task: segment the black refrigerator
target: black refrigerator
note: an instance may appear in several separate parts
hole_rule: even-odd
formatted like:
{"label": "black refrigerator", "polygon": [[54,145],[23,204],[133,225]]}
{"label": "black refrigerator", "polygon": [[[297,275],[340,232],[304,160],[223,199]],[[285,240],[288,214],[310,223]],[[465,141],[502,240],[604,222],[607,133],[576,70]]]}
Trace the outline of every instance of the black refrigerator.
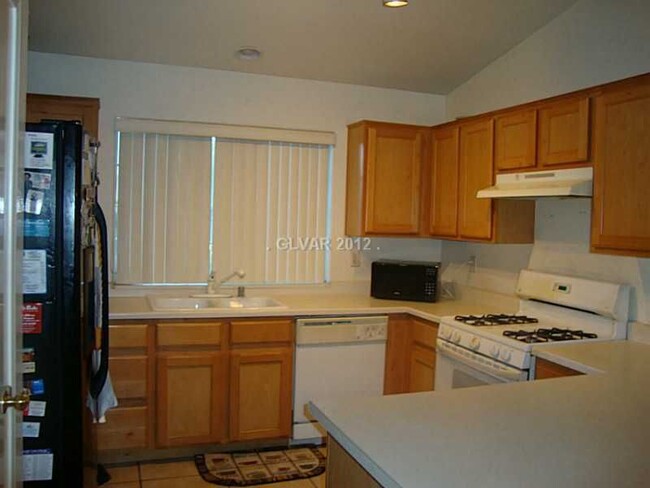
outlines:
{"label": "black refrigerator", "polygon": [[24,144],[23,233],[23,385],[32,392],[30,404],[25,410],[23,421],[23,461],[25,486],[70,487],[97,487],[96,442],[92,415],[86,403],[96,400],[106,381],[108,366],[108,269],[105,218],[96,200],[98,183],[95,154],[99,145],[90,139],[78,122],[45,121],[27,125]]}

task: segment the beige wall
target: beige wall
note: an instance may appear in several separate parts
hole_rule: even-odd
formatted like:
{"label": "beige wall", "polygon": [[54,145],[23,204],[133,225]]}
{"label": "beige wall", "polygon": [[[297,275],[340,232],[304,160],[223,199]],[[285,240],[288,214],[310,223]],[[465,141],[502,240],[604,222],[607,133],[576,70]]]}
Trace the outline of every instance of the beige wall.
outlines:
{"label": "beige wall", "polygon": [[[643,73],[650,72],[650,3],[646,0],[579,0],[574,6],[453,91],[448,97],[448,119],[513,105]],[[469,278],[480,286],[486,284],[513,291],[517,270],[526,265],[535,269],[629,283],[634,286],[632,309],[633,317],[643,321],[650,321],[650,260],[589,254],[589,234],[591,213],[590,200],[550,200],[537,200],[535,245],[525,246],[496,246],[461,243],[443,243],[443,258],[445,262],[462,263],[472,255],[477,256],[480,273]]]}
{"label": "beige wall", "polygon": [[447,98],[447,115],[449,119],[475,114],[555,95],[643,73],[650,71],[650,2],[646,0],[579,0],[576,4],[450,93]]}
{"label": "beige wall", "polygon": [[[29,92],[97,97],[101,99],[100,124],[101,147],[100,162],[102,184],[100,201],[109,210],[113,201],[114,121],[117,116],[154,118],[331,131],[335,132],[337,139],[334,156],[333,199],[333,237],[343,236],[346,150],[346,125],[363,118],[431,125],[445,120],[445,97],[385,89],[193,68],[97,59],[29,52],[28,88]],[[373,244],[373,252],[362,253],[362,267],[352,269],[350,253],[332,252],[332,281],[369,280],[369,261],[379,257],[400,257],[435,260],[440,258],[441,242],[430,240],[382,239]],[[112,210],[109,217],[109,226],[112,221]]]}

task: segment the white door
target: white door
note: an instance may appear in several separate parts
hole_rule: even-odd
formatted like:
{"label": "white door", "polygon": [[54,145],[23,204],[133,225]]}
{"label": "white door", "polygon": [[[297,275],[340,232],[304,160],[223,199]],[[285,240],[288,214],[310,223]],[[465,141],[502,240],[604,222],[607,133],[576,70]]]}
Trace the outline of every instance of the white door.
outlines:
{"label": "white door", "polygon": [[[22,230],[17,202],[21,194],[22,180],[20,173],[22,165],[22,136],[24,125],[25,99],[25,67],[27,40],[27,2],[19,0],[0,0],[0,198],[0,401],[10,389],[15,396],[22,389],[19,349],[21,345],[20,325],[22,295],[21,291],[20,246]],[[15,488],[21,486],[21,413],[11,406],[4,414],[0,407],[0,488]]]}

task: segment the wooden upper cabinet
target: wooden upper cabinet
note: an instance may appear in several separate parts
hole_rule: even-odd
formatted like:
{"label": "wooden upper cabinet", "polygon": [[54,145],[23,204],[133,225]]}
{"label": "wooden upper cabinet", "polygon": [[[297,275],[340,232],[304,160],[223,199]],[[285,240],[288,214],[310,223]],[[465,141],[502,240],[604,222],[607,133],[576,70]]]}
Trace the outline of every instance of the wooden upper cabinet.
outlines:
{"label": "wooden upper cabinet", "polygon": [[625,83],[608,88],[595,98],[594,109],[594,185],[591,244],[592,250],[648,257],[650,252],[650,149],[650,74]]}
{"label": "wooden upper cabinet", "polygon": [[537,111],[533,109],[526,109],[498,115],[495,120],[495,164],[498,172],[512,170],[520,171],[535,167],[536,163],[537,123]]}
{"label": "wooden upper cabinet", "polygon": [[476,199],[477,192],[482,189],[491,185],[493,180],[493,120],[489,118],[467,123],[460,126],[459,179],[459,237],[480,240],[490,240],[492,236],[492,199]]}
{"label": "wooden upper cabinet", "polygon": [[551,167],[561,165],[569,165],[573,166],[589,164],[589,113],[590,101],[587,95],[570,98],[545,103],[539,107],[538,112],[537,160],[540,168]]}
{"label": "wooden upper cabinet", "polygon": [[346,209],[346,234],[355,236],[360,235],[417,235],[420,230],[420,211],[422,188],[422,175],[428,129],[423,127],[363,121],[349,127]]}
{"label": "wooden upper cabinet", "polygon": [[453,126],[433,130],[431,140],[432,148],[431,153],[432,161],[431,168],[429,226],[429,233],[435,236],[454,237],[458,236],[458,187],[459,165],[459,126]]}
{"label": "wooden upper cabinet", "polygon": [[28,93],[26,100],[26,122],[39,122],[43,119],[66,120],[76,120],[80,121],[88,133],[95,138],[98,138],[98,114],[100,106],[100,101],[96,98],[59,96],[53,95],[45,95]]}

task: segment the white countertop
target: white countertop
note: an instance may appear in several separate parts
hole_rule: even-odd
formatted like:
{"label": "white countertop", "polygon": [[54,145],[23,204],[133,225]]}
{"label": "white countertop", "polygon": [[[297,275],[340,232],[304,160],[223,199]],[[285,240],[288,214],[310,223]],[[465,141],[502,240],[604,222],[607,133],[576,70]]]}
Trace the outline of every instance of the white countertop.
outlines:
{"label": "white countertop", "polygon": [[538,349],[539,355],[576,369],[593,373],[585,376],[471,388],[450,391],[348,399],[334,402],[322,402],[311,406],[312,413],[344,448],[385,487],[418,488],[428,487],[535,488],[563,487],[580,488],[636,488],[650,485],[650,346],[626,341],[560,345]]}
{"label": "white countertop", "polygon": [[358,293],[336,294],[315,292],[304,294],[273,294],[272,297],[286,305],[287,308],[250,310],[178,312],[174,311],[165,312],[152,310],[146,297],[116,297],[110,299],[110,320],[197,318],[221,318],[285,316],[366,314],[389,313],[408,313],[428,320],[439,321],[441,316],[460,314],[477,314],[495,312],[515,312],[517,304],[516,299],[493,294],[493,299],[473,296],[458,300],[447,300],[434,303],[413,302],[375,299],[366,294]]}

